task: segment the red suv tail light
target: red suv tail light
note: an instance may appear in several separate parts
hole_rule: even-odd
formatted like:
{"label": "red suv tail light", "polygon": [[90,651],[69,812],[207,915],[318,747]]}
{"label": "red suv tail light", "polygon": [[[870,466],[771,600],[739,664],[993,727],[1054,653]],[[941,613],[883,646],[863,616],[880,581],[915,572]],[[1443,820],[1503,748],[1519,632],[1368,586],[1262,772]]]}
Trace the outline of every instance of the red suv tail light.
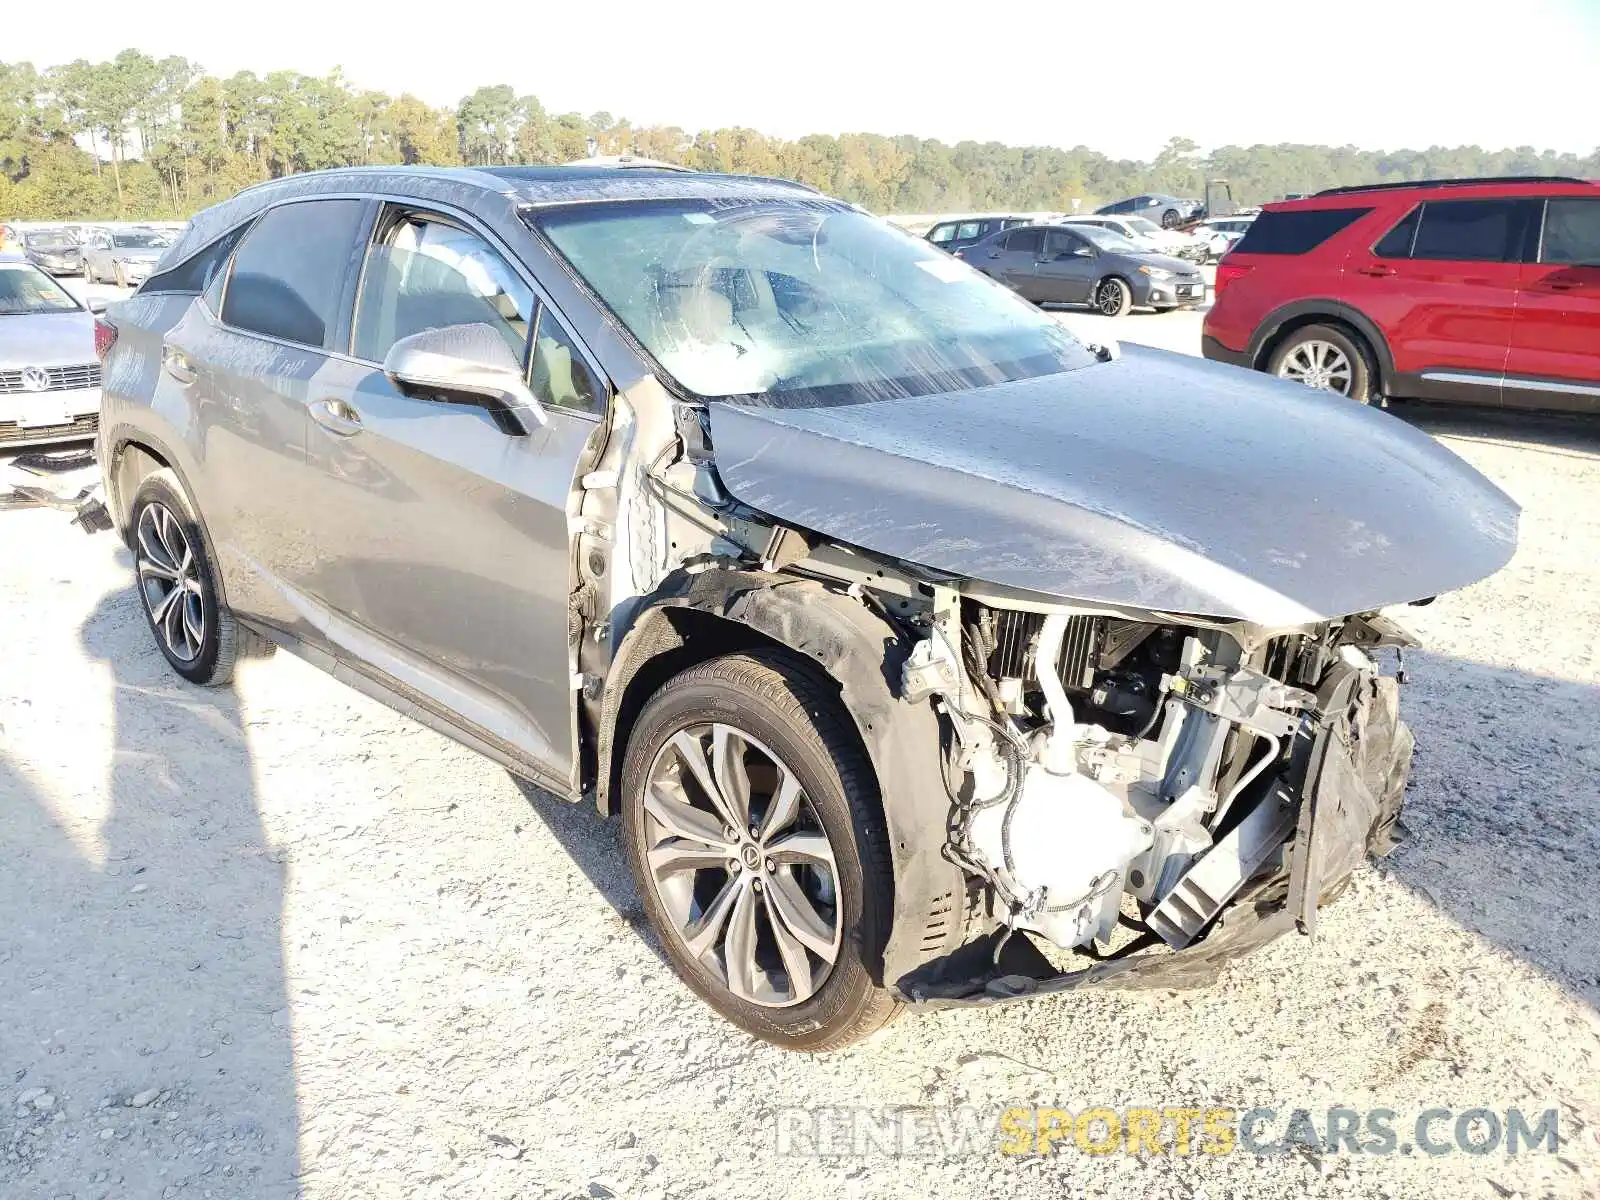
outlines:
{"label": "red suv tail light", "polygon": [[1215,296],[1219,297],[1227,285],[1249,273],[1253,269],[1249,266],[1241,264],[1230,264],[1225,259],[1217,265],[1214,287]]}
{"label": "red suv tail light", "polygon": [[102,318],[96,318],[94,326],[94,341],[96,357],[103,363],[113,346],[118,336],[117,330],[114,325]]}

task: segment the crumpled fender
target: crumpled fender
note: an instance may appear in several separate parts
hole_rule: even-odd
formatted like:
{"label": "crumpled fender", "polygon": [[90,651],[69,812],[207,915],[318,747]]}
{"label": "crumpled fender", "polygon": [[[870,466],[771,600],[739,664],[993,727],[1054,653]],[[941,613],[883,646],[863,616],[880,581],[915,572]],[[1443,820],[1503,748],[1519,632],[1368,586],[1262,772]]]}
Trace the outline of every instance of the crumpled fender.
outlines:
{"label": "crumpled fender", "polygon": [[902,633],[860,601],[814,581],[730,569],[690,576],[678,571],[636,616],[615,653],[599,721],[596,801],[602,813],[609,811],[621,761],[612,741],[629,683],[648,660],[684,644],[672,621],[672,610],[692,609],[743,625],[813,661],[837,683],[877,775],[890,844],[895,890],[894,921],[883,955],[882,981],[890,986],[917,967],[956,948],[963,930],[965,878],[943,855],[950,805],[941,774],[941,741],[937,717],[928,703],[910,704],[900,699],[900,667],[910,648]]}

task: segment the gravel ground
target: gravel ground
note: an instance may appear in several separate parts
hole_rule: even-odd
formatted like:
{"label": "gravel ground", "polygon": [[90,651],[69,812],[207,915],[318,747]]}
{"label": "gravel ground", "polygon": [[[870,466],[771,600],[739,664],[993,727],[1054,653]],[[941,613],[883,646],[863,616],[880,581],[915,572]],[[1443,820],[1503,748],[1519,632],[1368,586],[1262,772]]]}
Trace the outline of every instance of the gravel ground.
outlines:
{"label": "gravel ground", "polygon": [[[642,922],[614,826],[511,780],[502,770],[285,656],[245,665],[233,690],[193,689],[167,672],[134,606],[127,553],[107,535],[86,539],[52,511],[0,512],[0,912],[0,1194],[5,1200],[53,1197],[928,1197],[1528,1197],[1600,1196],[1600,905],[1590,877],[1600,856],[1600,435],[1594,425],[1408,413],[1505,486],[1527,507],[1518,557],[1497,577],[1408,615],[1431,649],[1411,655],[1407,706],[1420,743],[1407,817],[1413,839],[1324,912],[1316,939],[1286,938],[1198,994],[1091,994],[901,1019],[868,1043],[825,1058],[780,1053],[724,1025],[669,973]],[[1402,1144],[1424,1108],[1560,1110],[1559,1153],[1187,1155],[999,1155],[994,1122],[1011,1105],[1080,1109],[1102,1105],[1395,1109]],[[977,1114],[987,1128],[965,1153],[782,1158],[774,1136],[785,1110],[819,1105]],[[1116,322],[1118,337],[1180,337],[1198,318],[1182,314]]]}

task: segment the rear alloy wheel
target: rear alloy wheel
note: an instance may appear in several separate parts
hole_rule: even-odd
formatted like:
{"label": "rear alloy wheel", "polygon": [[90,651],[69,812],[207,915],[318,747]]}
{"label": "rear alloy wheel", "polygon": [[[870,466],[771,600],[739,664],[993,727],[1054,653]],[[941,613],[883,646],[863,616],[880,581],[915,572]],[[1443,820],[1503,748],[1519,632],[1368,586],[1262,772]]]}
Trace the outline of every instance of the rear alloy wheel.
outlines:
{"label": "rear alloy wheel", "polygon": [[674,969],[711,1007],[748,1032],[786,1048],[830,1050],[868,1035],[896,1013],[897,1002],[875,982],[870,964],[881,951],[892,915],[892,876],[874,776],[836,697],[810,667],[781,652],[730,655],[695,665],[670,681],[649,701],[633,728],[625,760],[622,798],[625,844],[644,908]]}
{"label": "rear alloy wheel", "polygon": [[236,623],[230,611],[220,602],[215,573],[201,530],[172,471],[162,468],[143,478],[131,504],[129,542],[134,555],[137,589],[156,645],[176,673],[195,684],[217,686],[230,682],[238,658],[269,653],[271,645]]}
{"label": "rear alloy wheel", "polygon": [[1325,390],[1365,403],[1371,399],[1371,373],[1366,355],[1349,335],[1332,326],[1312,325],[1295,331],[1274,352],[1268,365],[1269,373],[1314,389]]}
{"label": "rear alloy wheel", "polygon": [[1119,317],[1124,315],[1131,309],[1132,303],[1131,288],[1122,280],[1114,277],[1102,280],[1096,289],[1093,302],[1094,309],[1101,315],[1109,317]]}

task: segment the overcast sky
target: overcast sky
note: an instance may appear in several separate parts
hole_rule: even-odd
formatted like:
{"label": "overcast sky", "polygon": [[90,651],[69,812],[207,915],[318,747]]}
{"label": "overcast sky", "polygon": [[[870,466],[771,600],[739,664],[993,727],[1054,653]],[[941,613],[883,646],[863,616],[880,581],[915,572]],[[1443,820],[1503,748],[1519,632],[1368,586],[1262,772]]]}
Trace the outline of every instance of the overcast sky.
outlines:
{"label": "overcast sky", "polygon": [[340,66],[351,83],[452,105],[479,84],[508,83],[556,111],[607,112],[643,124],[676,124],[688,130],[738,124],[780,136],[851,131],[1092,148],[1117,157],[1149,158],[1174,134],[1202,145],[1291,141],[1389,149],[1468,144],[1491,148],[1525,145],[1586,153],[1600,146],[1600,0],[1231,0],[1223,4],[1051,0],[951,6],[848,0],[774,4],[767,0],[543,0],[489,4],[277,0],[245,6],[209,0],[77,1],[50,18],[33,21],[21,9],[5,22],[0,58],[45,66],[79,56],[102,60],[131,44],[154,55],[183,54],[214,74],[289,68],[318,75]]}

